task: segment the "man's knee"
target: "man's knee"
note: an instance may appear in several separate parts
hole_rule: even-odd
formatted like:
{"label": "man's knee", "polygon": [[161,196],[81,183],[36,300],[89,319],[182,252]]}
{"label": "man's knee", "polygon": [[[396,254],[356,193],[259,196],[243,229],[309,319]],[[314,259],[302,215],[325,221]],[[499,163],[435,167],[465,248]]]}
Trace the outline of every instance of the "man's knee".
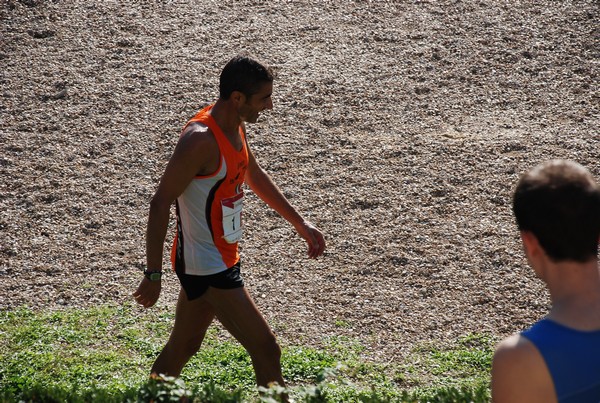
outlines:
{"label": "man's knee", "polygon": [[197,353],[201,346],[204,336],[203,334],[202,337],[197,336],[188,340],[185,346],[186,352],[187,352],[189,356],[191,356]]}
{"label": "man's knee", "polygon": [[274,335],[271,333],[261,339],[257,345],[256,351],[254,353],[265,357],[274,358],[279,360],[281,356],[281,349]]}
{"label": "man's knee", "polygon": [[168,343],[171,351],[176,351],[178,355],[183,356],[190,358],[192,356],[197,353],[200,348],[204,338],[204,333],[199,334],[189,335],[183,338],[174,337],[170,339]]}

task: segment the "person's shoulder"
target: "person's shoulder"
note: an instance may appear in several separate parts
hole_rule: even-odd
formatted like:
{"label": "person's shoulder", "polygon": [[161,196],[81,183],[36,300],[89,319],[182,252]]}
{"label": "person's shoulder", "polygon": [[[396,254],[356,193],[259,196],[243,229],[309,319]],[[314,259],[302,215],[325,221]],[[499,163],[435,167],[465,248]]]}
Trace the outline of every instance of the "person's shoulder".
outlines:
{"label": "person's shoulder", "polygon": [[203,123],[199,122],[191,122],[182,130],[180,138],[204,138],[209,136],[213,137],[212,132],[208,126]]}
{"label": "person's shoulder", "polygon": [[208,126],[198,122],[190,122],[182,131],[170,160],[176,162],[183,162],[187,165],[194,166],[199,173],[206,171],[212,171],[214,165],[218,163],[217,159],[220,153],[218,144],[212,132]]}
{"label": "person's shoulder", "polygon": [[508,337],[501,341],[496,348],[494,356],[494,361],[499,360],[502,362],[510,362],[523,359],[527,360],[536,354],[539,354],[534,345],[525,337],[520,334],[516,334]]}
{"label": "person's shoulder", "polygon": [[492,364],[492,394],[495,402],[516,401],[551,401],[555,398],[552,380],[541,354],[532,342],[520,334],[516,334],[506,338],[499,343],[494,354]]}
{"label": "person's shoulder", "polygon": [[179,143],[187,148],[202,148],[206,147],[217,146],[216,140],[210,128],[206,125],[200,122],[192,122],[184,128],[179,139]]}

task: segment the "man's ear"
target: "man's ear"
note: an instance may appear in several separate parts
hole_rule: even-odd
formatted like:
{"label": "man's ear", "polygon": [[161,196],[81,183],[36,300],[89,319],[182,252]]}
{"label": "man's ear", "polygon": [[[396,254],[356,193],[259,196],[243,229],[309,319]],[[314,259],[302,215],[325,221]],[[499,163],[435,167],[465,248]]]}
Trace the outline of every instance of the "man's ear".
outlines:
{"label": "man's ear", "polygon": [[532,232],[528,231],[521,231],[520,234],[521,238],[526,254],[530,257],[535,257],[544,252],[536,236]]}
{"label": "man's ear", "polygon": [[233,91],[230,96],[231,99],[235,101],[237,105],[241,105],[241,104],[245,103],[246,99],[245,95],[240,91]]}

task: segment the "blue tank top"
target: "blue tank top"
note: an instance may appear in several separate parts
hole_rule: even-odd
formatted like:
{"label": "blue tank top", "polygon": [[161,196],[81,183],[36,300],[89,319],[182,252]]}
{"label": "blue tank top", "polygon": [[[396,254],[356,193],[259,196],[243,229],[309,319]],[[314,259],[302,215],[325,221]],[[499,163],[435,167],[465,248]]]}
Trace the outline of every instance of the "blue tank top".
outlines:
{"label": "blue tank top", "polygon": [[540,352],[545,361],[553,380],[557,397],[559,402],[573,402],[582,403],[587,402],[600,403],[600,331],[580,331],[569,328],[547,319],[543,319],[521,334],[532,342]]}

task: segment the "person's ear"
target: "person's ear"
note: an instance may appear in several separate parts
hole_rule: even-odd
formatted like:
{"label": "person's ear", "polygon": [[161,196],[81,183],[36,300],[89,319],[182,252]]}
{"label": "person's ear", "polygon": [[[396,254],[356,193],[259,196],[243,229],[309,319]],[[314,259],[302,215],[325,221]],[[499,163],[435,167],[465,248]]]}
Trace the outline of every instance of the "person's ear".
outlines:
{"label": "person's ear", "polygon": [[241,105],[241,104],[245,103],[245,95],[240,91],[233,91],[231,94],[231,99],[235,101],[237,105]]}
{"label": "person's ear", "polygon": [[535,257],[544,252],[536,236],[532,232],[528,231],[521,231],[520,234],[521,238],[526,254],[530,257]]}

